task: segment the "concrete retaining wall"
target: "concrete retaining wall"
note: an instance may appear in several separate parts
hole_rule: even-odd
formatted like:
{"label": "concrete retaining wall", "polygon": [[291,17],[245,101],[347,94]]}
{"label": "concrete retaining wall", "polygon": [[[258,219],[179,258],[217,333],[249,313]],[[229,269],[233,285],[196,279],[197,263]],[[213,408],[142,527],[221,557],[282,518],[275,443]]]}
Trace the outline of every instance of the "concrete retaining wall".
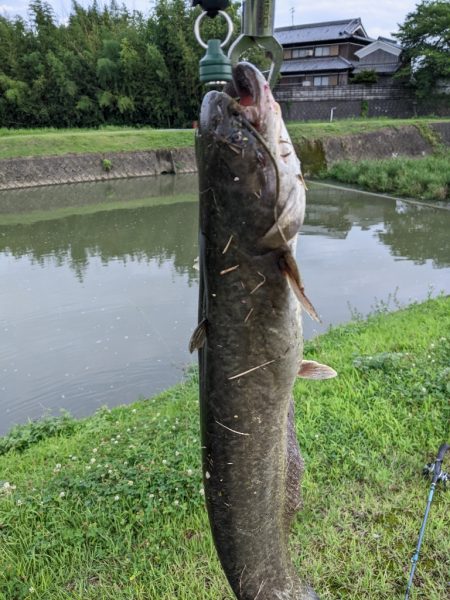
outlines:
{"label": "concrete retaining wall", "polygon": [[[194,148],[183,148],[181,149],[97,154],[71,154],[59,156],[19,158],[0,160],[0,189],[14,189],[56,184],[96,181],[165,174],[186,173],[197,172]],[[105,170],[105,160],[110,162],[111,170]]]}
{"label": "concrete retaining wall", "polygon": [[[316,140],[302,139],[296,146],[296,150],[301,160],[305,176],[315,175],[332,164],[341,160],[357,161],[363,159],[385,159],[400,156],[419,157],[431,154],[434,150],[434,142],[442,144],[450,147],[450,123],[446,122],[430,124],[430,135],[423,135],[419,128],[413,125],[398,127],[388,127],[361,134],[356,134],[337,137],[327,137]],[[433,136],[435,139],[432,144]]]}

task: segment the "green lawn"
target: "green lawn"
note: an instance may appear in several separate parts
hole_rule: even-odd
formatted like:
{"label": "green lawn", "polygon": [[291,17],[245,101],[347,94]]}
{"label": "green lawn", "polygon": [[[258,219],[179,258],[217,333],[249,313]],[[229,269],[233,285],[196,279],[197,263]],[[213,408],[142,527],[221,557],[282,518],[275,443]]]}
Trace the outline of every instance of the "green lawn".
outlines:
{"label": "green lawn", "polygon": [[[71,153],[102,152],[112,152],[193,146],[194,130],[160,130],[144,128],[109,127],[97,129],[20,129],[16,130],[0,129],[0,159],[18,157],[56,155]],[[433,119],[394,119],[380,118],[378,119],[353,119],[338,121],[331,123],[321,122],[289,123],[289,127],[294,143],[300,138],[312,139],[327,136],[361,133],[388,126],[399,126],[407,124],[427,125]],[[438,121],[445,121],[441,117]]]}
{"label": "green lawn", "polygon": [[179,148],[194,145],[194,130],[160,130],[145,128],[140,129],[107,127],[103,129],[70,129],[64,130],[50,129],[12,130],[0,129],[0,159],[8,158],[37,156],[60,155],[71,153],[117,152],[159,149],[164,148]]}
{"label": "green lawn", "polygon": [[[197,380],[194,372],[187,381],[156,398],[111,410],[104,409],[86,420],[63,419],[24,426],[0,440],[0,596],[2,600],[34,599],[47,600],[233,600],[220,568],[212,545],[203,502],[199,456]],[[392,314],[381,314],[337,328],[307,344],[306,355],[337,368],[338,379],[322,382],[298,381],[295,390],[298,436],[307,467],[303,484],[304,506],[296,521],[292,537],[292,549],[299,572],[315,586],[322,600],[401,600],[430,485],[421,475],[423,464],[433,458],[439,446],[449,436],[450,348],[450,297],[442,297]],[[448,572],[450,549],[448,530],[450,495],[437,490],[417,572],[413,599],[442,600],[448,598]]]}

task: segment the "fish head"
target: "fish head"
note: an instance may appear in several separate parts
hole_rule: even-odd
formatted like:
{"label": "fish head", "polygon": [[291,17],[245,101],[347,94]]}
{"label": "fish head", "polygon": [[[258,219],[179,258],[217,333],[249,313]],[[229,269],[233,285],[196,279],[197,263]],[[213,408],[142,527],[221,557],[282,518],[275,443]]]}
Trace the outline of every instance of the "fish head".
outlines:
{"label": "fish head", "polygon": [[229,205],[222,210],[223,216],[231,211],[235,222],[245,224],[246,230],[242,232],[247,243],[260,254],[284,246],[294,241],[303,222],[305,206],[305,190],[299,161],[283,121],[280,107],[273,97],[269,84],[257,68],[246,62],[241,62],[233,69],[233,82],[227,85],[224,92],[213,91],[206,95],[202,107],[198,133],[204,152],[199,161],[201,169],[206,163],[214,172],[214,176],[207,179],[214,182],[214,187],[226,186],[228,193],[215,195],[221,200],[225,198]]}

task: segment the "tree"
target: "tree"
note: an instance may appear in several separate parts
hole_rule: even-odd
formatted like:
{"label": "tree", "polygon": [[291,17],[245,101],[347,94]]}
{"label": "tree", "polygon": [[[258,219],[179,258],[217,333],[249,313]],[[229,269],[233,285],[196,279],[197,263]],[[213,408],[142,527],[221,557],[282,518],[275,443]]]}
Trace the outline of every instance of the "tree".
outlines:
{"label": "tree", "polygon": [[442,81],[450,81],[450,3],[446,0],[423,0],[416,7],[415,11],[407,14],[405,22],[400,26],[399,31],[395,36],[399,39],[404,49],[404,66],[399,73],[399,76],[407,76],[415,86],[419,96],[423,97],[436,90],[438,84]]}

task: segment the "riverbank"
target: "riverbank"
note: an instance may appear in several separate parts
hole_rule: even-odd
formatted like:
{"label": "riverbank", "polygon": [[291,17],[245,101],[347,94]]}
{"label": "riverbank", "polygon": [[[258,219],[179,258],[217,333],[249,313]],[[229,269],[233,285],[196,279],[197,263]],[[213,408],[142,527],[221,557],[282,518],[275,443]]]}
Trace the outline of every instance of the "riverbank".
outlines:
{"label": "riverbank", "polygon": [[320,175],[325,179],[330,179],[343,183],[353,184],[359,188],[374,192],[412,198],[419,200],[426,200],[446,202],[450,201],[450,151],[442,151],[437,154],[417,159],[402,158],[396,157],[386,160],[339,161],[323,171]]}
{"label": "riverbank", "polygon": [[[23,426],[0,440],[0,459],[0,598],[109,599],[207,600],[214,598],[232,599],[212,547],[203,502],[199,458],[197,380],[192,372],[188,381],[151,400],[110,410],[104,409],[82,422],[69,418]],[[318,383],[299,381],[296,385],[297,431],[307,468],[303,485],[304,507],[296,522],[292,538],[295,561],[302,574],[312,582],[324,600],[351,600],[401,597],[426,502],[428,484],[420,477],[423,464],[432,459],[448,432],[450,297],[440,298],[391,314],[380,314],[336,328],[306,345],[306,356],[334,366],[340,375],[336,380]],[[418,573],[419,596],[428,600],[445,600],[448,589],[444,574],[450,550],[447,532],[448,497],[438,491]]]}
{"label": "riverbank", "polygon": [[[163,174],[196,172],[193,130],[175,131],[165,130],[107,128],[98,130],[0,130],[0,189],[17,189],[45,185],[107,180]],[[450,119],[423,119],[403,120],[381,119],[357,119],[330,123],[289,123],[288,127],[298,154],[301,158],[305,176],[314,177],[337,162],[343,160],[358,161],[363,157],[367,159],[381,159],[396,156],[412,156],[421,157],[433,154],[438,146],[450,146]]]}

